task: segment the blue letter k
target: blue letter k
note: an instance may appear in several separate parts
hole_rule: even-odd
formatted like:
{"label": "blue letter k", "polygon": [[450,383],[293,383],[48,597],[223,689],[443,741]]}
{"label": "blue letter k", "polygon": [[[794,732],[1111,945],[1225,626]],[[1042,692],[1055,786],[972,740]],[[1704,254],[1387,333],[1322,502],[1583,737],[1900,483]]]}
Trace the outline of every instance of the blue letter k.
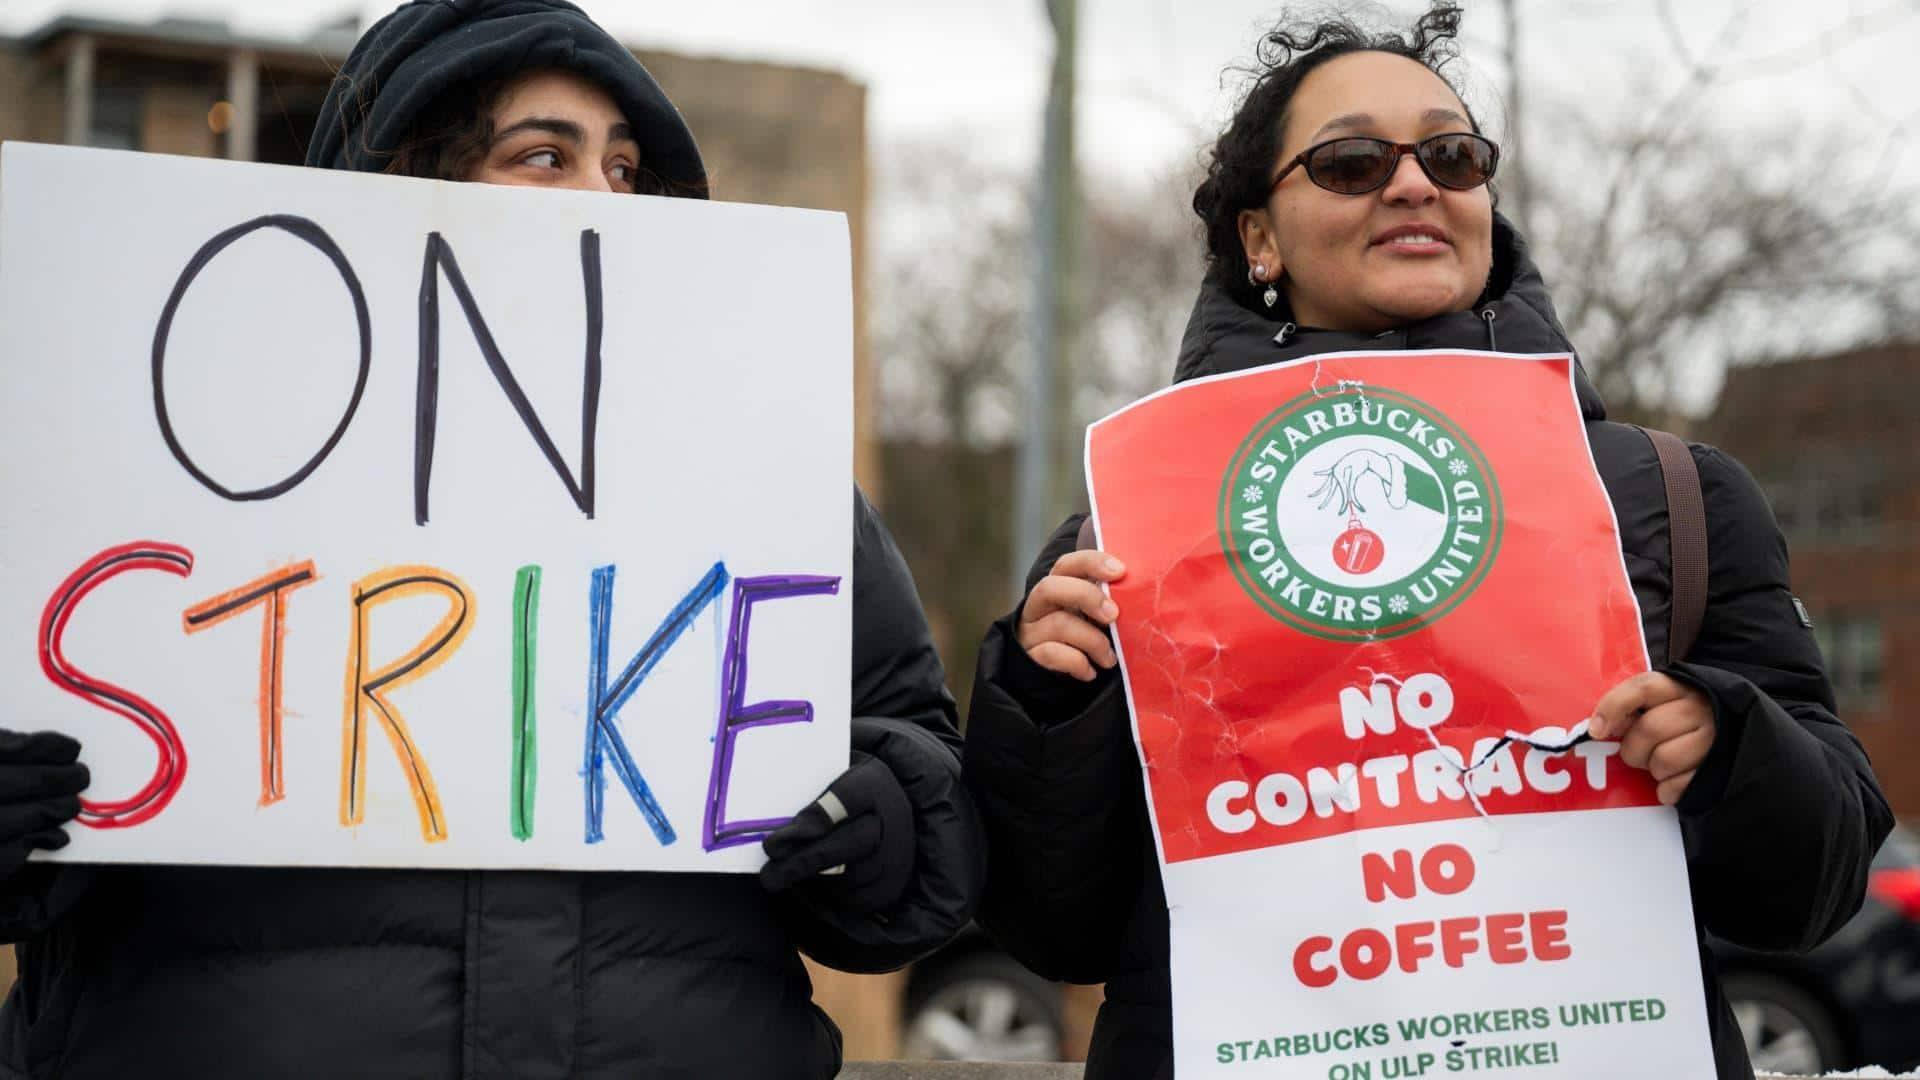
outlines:
{"label": "blue letter k", "polygon": [[610,622],[615,566],[609,565],[594,570],[590,600],[591,644],[589,687],[589,719],[585,759],[586,843],[601,842],[605,786],[603,765],[610,750],[615,771],[663,846],[673,844],[677,835],[637,767],[613,721],[618,712],[660,660],[702,612],[721,595],[730,577],[723,563],[717,563],[673,609],[610,686],[607,681]]}

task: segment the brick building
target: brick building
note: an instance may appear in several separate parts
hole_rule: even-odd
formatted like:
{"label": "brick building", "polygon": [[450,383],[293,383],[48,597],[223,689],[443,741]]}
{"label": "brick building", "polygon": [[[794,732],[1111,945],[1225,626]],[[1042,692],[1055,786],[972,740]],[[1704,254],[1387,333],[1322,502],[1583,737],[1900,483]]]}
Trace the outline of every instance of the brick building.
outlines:
{"label": "brick building", "polygon": [[1731,372],[1716,411],[1701,434],[1739,458],[1763,485],[1788,541],[1793,561],[1793,586],[1812,614],[1844,718],[1865,744],[1896,812],[1907,819],[1920,815],[1920,408],[1920,343],[1867,348],[1843,354],[1740,368]]}
{"label": "brick building", "polygon": [[[352,22],[326,25],[299,39],[269,39],[235,33],[221,20],[170,18],[148,23],[62,15],[13,39],[0,37],[0,138],[298,165],[333,75],[361,32]],[[842,211],[850,222],[855,282],[855,473],[864,488],[877,498],[880,478],[870,419],[873,379],[865,328],[868,179],[865,87],[834,71],[635,50],[683,113],[703,151],[715,197],[729,200]],[[842,1023],[849,1058],[889,1058],[897,1052],[904,976],[854,977],[816,971],[819,1001]],[[11,949],[0,952],[0,985],[12,975]],[[743,290],[766,285],[743,266],[739,282]]]}

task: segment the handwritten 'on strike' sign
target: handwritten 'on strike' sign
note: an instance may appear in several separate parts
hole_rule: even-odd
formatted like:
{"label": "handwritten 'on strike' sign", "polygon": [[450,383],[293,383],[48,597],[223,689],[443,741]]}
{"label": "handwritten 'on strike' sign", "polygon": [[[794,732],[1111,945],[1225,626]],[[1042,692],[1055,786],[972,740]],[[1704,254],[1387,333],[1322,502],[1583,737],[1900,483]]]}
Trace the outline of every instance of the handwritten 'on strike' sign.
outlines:
{"label": "handwritten 'on strike' sign", "polygon": [[61,729],[81,739],[94,782],[67,858],[91,861],[746,871],[760,862],[756,840],[816,794],[846,764],[850,631],[851,264],[844,218],[812,211],[456,184],[11,143],[0,149],[0,488],[0,670],[11,689],[4,727]]}

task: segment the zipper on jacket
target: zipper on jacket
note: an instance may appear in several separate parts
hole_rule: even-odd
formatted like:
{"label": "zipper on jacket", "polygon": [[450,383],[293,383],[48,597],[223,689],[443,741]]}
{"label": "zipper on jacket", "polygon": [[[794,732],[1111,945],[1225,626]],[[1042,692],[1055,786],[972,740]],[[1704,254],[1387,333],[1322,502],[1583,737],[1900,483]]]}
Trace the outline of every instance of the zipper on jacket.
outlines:
{"label": "zipper on jacket", "polygon": [[1273,340],[1276,345],[1284,346],[1289,338],[1296,329],[1296,324],[1290,321],[1283,324]]}

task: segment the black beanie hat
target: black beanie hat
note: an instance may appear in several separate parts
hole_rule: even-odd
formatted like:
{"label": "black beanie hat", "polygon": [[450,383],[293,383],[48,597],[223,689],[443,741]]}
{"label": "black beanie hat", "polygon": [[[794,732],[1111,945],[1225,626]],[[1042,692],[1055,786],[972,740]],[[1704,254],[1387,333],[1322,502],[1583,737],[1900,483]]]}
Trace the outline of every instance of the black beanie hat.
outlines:
{"label": "black beanie hat", "polygon": [[566,0],[411,0],[373,25],[358,41],[334,81],[322,106],[305,162],[309,166],[377,172],[421,111],[450,86],[542,67],[573,71],[604,87],[625,115],[640,145],[642,166],[678,187],[704,192],[706,175],[695,141],[675,107],[632,53]]}

